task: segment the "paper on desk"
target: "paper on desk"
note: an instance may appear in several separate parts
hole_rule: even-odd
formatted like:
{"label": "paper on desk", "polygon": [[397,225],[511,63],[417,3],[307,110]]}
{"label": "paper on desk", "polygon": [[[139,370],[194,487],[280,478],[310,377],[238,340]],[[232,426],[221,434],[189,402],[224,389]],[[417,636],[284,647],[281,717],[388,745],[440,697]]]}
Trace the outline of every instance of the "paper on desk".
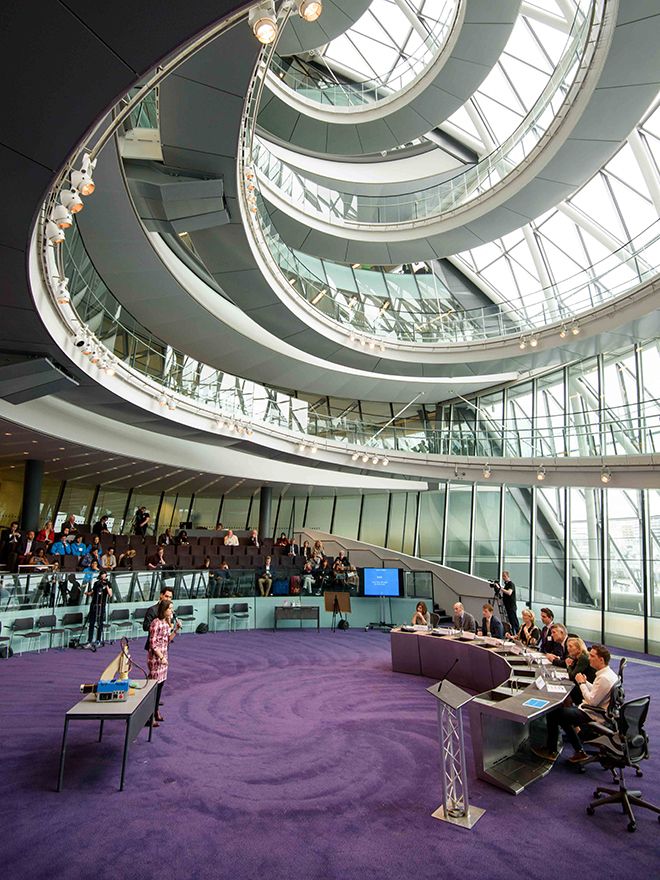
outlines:
{"label": "paper on desk", "polygon": [[569,678],[569,674],[566,672],[560,671],[556,671],[556,677],[561,680]]}
{"label": "paper on desk", "polygon": [[546,684],[546,688],[549,693],[561,693],[566,694],[567,692],[566,688],[561,685]]}

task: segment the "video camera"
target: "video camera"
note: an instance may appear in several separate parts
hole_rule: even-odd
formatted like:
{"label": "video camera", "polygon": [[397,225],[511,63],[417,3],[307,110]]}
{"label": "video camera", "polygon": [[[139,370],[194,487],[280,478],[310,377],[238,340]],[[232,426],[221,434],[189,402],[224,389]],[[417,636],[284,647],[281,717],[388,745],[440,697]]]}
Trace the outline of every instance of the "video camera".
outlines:
{"label": "video camera", "polygon": [[502,588],[500,583],[497,579],[493,579],[488,581],[496,596],[500,596]]}

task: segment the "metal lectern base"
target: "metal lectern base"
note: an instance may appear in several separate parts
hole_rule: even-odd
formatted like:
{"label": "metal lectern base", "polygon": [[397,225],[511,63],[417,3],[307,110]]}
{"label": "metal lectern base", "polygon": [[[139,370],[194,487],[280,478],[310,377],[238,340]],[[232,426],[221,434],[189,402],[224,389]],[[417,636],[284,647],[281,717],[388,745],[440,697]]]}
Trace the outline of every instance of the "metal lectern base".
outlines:
{"label": "metal lectern base", "polygon": [[433,817],[457,826],[469,829],[473,828],[485,812],[485,809],[472,806],[468,807],[467,815],[457,817],[449,816],[445,816],[444,808],[440,806],[432,814]]}

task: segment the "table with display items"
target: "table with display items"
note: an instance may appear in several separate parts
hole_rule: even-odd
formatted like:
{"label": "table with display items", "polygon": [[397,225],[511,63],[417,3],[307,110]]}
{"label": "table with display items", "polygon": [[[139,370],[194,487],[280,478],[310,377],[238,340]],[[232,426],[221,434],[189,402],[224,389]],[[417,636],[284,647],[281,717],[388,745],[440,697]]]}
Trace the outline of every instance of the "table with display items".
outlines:
{"label": "table with display items", "polygon": [[444,630],[430,632],[406,627],[391,630],[392,671],[424,676],[438,680],[444,679],[475,694],[469,705],[472,748],[478,777],[513,794],[518,794],[534,781],[546,775],[554,764],[535,755],[530,748],[545,746],[546,734],[545,715],[563,703],[573,686],[565,672],[556,673],[562,678],[545,680],[544,675],[548,664],[539,653],[524,652],[519,645],[498,640],[474,638],[471,634],[457,634]]}
{"label": "table with display items", "polygon": [[154,717],[156,710],[157,682],[149,679],[144,686],[130,694],[125,701],[97,702],[94,694],[88,694],[71,708],[65,714],[64,730],[60,755],[57,789],[59,793],[63,787],[64,769],[68,731],[70,723],[74,721],[100,721],[98,742],[102,741],[104,725],[105,721],[125,721],[125,728],[120,783],[120,791],[124,789],[125,772],[129,745],[148,724],[149,728],[148,742],[152,739]]}

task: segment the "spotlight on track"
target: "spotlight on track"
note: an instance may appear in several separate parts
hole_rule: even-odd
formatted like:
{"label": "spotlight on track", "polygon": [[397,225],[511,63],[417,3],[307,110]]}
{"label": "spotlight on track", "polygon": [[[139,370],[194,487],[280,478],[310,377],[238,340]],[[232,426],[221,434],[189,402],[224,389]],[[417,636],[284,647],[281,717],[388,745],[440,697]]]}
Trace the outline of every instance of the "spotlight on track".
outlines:
{"label": "spotlight on track", "polygon": [[46,236],[48,243],[52,246],[57,246],[63,243],[65,239],[65,235],[63,230],[56,223],[51,220],[49,220],[46,225]]}
{"label": "spotlight on track", "polygon": [[92,177],[93,170],[96,164],[96,160],[92,160],[90,154],[85,154],[83,157],[80,170],[73,171],[70,178],[73,189],[78,191],[83,196],[88,196],[94,193],[95,188],[95,184]]}
{"label": "spotlight on track", "polygon": [[535,334],[530,337],[529,343],[532,348],[536,348],[538,345],[538,338]]}
{"label": "spotlight on track", "polygon": [[175,410],[177,405],[176,401],[171,397],[167,399],[167,408],[171,411]]}
{"label": "spotlight on track", "polygon": [[524,337],[520,337],[519,348],[524,351],[527,347],[527,339]]}
{"label": "spotlight on track", "polygon": [[321,0],[301,0],[298,7],[298,12],[301,18],[310,23],[316,21],[322,13],[323,7]]}
{"label": "spotlight on track", "polygon": [[484,479],[490,479],[491,475],[491,469],[490,464],[486,463],[488,464],[484,465],[483,471],[483,475]]}
{"label": "spotlight on track", "polygon": [[363,463],[367,463],[369,460],[369,456],[368,454],[364,454],[363,453],[362,458]]}
{"label": "spotlight on track", "polygon": [[79,193],[74,190],[64,189],[60,191],[60,201],[63,207],[73,214],[80,212],[83,209],[84,205]]}
{"label": "spotlight on track", "polygon": [[538,467],[536,474],[536,480],[540,482],[544,481],[546,477],[545,467],[542,465]]}
{"label": "spotlight on track", "polygon": [[560,329],[559,334],[560,338],[564,339],[567,338],[568,334],[568,330],[565,324],[563,324]]}
{"label": "spotlight on track", "polygon": [[354,462],[358,460],[359,456],[359,453],[355,453],[355,451],[351,456],[351,460]]}
{"label": "spotlight on track", "polygon": [[389,464],[389,459],[385,457],[381,461],[381,463],[383,467],[387,467]]}
{"label": "spotlight on track", "polygon": [[71,227],[73,222],[73,218],[71,213],[64,205],[60,204],[55,206],[49,219],[56,224],[60,229],[64,230]]}
{"label": "spotlight on track", "polygon": [[55,281],[56,292],[55,294],[58,304],[62,305],[66,305],[70,304],[70,294],[68,290],[68,278],[56,278]]}
{"label": "spotlight on track", "polygon": [[603,484],[607,484],[611,482],[612,476],[611,472],[609,468],[605,466],[601,467],[600,480]]}
{"label": "spotlight on track", "polygon": [[577,321],[575,321],[571,326],[571,333],[576,336],[580,334],[580,327]]}
{"label": "spotlight on track", "polygon": [[266,0],[250,8],[248,19],[249,25],[258,41],[264,45],[268,45],[274,42],[278,34],[278,28],[275,10],[275,6],[273,0]]}
{"label": "spotlight on track", "polygon": [[167,405],[167,398],[165,394],[160,394],[158,401],[159,406],[164,407]]}

